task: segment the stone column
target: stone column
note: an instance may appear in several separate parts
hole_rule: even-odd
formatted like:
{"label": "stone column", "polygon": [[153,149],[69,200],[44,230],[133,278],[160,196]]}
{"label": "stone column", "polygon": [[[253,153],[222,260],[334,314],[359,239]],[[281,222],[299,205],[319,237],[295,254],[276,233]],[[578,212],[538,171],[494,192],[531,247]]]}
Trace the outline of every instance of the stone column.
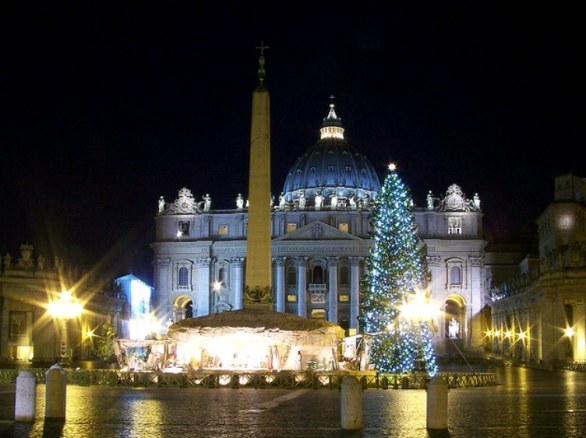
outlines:
{"label": "stone column", "polygon": [[565,328],[563,314],[563,304],[559,298],[547,297],[544,301],[542,308],[542,322],[541,326],[542,336],[543,360],[545,368],[551,369],[560,357],[560,351],[563,351],[564,343],[561,342],[563,334],[562,330]]}
{"label": "stone column", "polygon": [[360,257],[348,257],[351,265],[350,282],[350,328],[358,330],[358,324],[359,308],[360,304],[359,299],[360,271],[360,261],[363,259]]}
{"label": "stone column", "polygon": [[286,257],[274,257],[276,276],[275,275],[276,290],[276,306],[275,308],[277,312],[285,312],[285,275]]}
{"label": "stone column", "polygon": [[564,331],[567,325],[566,320],[567,322],[564,306],[564,300],[560,297],[556,297],[554,300],[554,325],[549,329],[553,332],[554,342],[554,363],[561,360],[565,361],[567,349],[567,339],[563,339],[564,335],[564,332],[560,332],[560,328]]}
{"label": "stone column", "polygon": [[306,295],[307,275],[307,267],[308,257],[297,257],[297,274],[298,296],[298,316],[307,317],[307,299]]}
{"label": "stone column", "polygon": [[470,292],[470,321],[468,327],[468,331],[463,333],[467,337],[466,341],[467,345],[475,351],[482,348],[483,343],[482,326],[482,307],[483,303],[482,282],[482,268],[484,260],[480,257],[469,257],[469,261],[470,281],[468,285]]}
{"label": "stone column", "polygon": [[234,294],[234,301],[233,305],[234,310],[238,310],[243,308],[243,291],[244,277],[243,273],[244,263],[244,257],[234,257],[230,259],[232,273],[230,285]]}
{"label": "stone column", "polygon": [[173,304],[170,296],[170,292],[172,289],[172,277],[170,268],[171,264],[170,259],[166,258],[157,260],[158,269],[155,273],[155,294],[156,296],[154,308],[158,309],[157,311],[159,320],[167,321],[169,317],[173,317]]}
{"label": "stone column", "polygon": [[212,259],[208,257],[202,257],[200,258],[196,258],[195,262],[196,274],[196,279],[197,289],[195,295],[196,303],[193,303],[197,306],[194,316],[204,316],[210,314],[210,296],[211,292],[210,285],[210,266]]}
{"label": "stone column", "polygon": [[328,293],[329,303],[328,320],[334,324],[338,324],[338,257],[327,257],[328,265],[328,276],[329,288]]}

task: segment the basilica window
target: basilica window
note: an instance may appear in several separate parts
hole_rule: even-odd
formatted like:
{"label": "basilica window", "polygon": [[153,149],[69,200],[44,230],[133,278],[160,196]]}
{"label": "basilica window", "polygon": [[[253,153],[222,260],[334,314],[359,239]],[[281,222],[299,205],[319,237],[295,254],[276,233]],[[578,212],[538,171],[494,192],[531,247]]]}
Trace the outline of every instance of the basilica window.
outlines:
{"label": "basilica window", "polygon": [[462,234],[462,229],[461,218],[457,217],[451,217],[449,218],[448,219],[448,234]]}
{"label": "basilica window", "polygon": [[461,279],[461,271],[460,267],[456,266],[452,266],[450,270],[450,284],[453,285],[458,285],[462,284]]}
{"label": "basilica window", "polygon": [[349,233],[349,224],[345,222],[342,222],[338,224],[339,231],[340,230],[344,232]]}
{"label": "basilica window", "polygon": [[312,277],[312,283],[317,284],[323,284],[324,282],[324,277],[323,268],[320,266],[316,266],[313,268]]}
{"label": "basilica window", "polygon": [[189,235],[189,226],[190,226],[189,222],[184,222],[182,221],[178,223],[178,236],[185,236]]}
{"label": "basilica window", "polygon": [[218,226],[218,234],[221,235],[228,235],[229,230],[229,226],[225,224],[223,224]]}
{"label": "basilica window", "polygon": [[189,285],[189,272],[187,268],[185,267],[181,267],[178,271],[178,279],[177,286],[178,284],[178,289],[187,289]]}
{"label": "basilica window", "polygon": [[343,266],[342,266],[339,271],[339,275],[340,285],[343,286],[348,286],[349,282],[349,272],[347,267]]}
{"label": "basilica window", "polygon": [[290,286],[295,286],[297,283],[297,278],[296,271],[294,267],[290,266],[287,270],[287,284]]}
{"label": "basilica window", "polygon": [[295,231],[297,228],[297,224],[295,223],[287,223],[287,233],[289,233]]}

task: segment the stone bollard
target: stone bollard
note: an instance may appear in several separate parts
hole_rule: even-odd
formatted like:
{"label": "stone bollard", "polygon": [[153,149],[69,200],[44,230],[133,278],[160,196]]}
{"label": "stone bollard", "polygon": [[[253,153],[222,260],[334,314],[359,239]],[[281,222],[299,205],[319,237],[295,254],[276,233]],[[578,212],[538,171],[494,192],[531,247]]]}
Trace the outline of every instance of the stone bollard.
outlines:
{"label": "stone bollard", "polygon": [[343,378],[341,385],[341,428],[349,430],[358,430],[362,428],[362,418],[363,414],[362,401],[362,385],[354,376],[347,376]]}
{"label": "stone bollard", "polygon": [[427,385],[427,429],[436,430],[448,430],[448,385],[441,377],[437,376],[429,381]]}
{"label": "stone bollard", "polygon": [[36,379],[33,373],[28,370],[21,371],[16,379],[15,417],[15,422],[34,422],[36,409]]}
{"label": "stone bollard", "polygon": [[65,421],[66,401],[66,395],[67,373],[57,364],[50,367],[50,368],[46,373],[46,386],[45,421]]}

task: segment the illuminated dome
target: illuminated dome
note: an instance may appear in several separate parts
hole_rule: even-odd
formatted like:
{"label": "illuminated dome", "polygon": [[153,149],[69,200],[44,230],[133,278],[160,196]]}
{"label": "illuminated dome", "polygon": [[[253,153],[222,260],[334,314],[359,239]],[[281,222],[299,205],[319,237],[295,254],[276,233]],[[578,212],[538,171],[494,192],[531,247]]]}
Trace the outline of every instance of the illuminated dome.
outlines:
{"label": "illuminated dome", "polygon": [[344,128],[334,109],[334,104],[331,102],[328,116],[323,119],[320,140],[309,150],[296,160],[289,172],[284,185],[283,192],[287,203],[295,203],[302,193],[310,206],[314,205],[316,194],[320,194],[326,199],[334,196],[343,201],[353,198],[359,200],[366,198],[375,199],[380,186],[379,178],[367,157],[350,146],[344,138]]}

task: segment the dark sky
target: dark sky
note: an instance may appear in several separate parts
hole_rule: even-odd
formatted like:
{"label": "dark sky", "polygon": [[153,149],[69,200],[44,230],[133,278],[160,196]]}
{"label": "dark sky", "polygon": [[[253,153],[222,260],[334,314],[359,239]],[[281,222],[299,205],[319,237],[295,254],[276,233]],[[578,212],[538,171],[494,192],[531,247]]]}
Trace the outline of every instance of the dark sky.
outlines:
{"label": "dark sky", "polygon": [[395,161],[417,204],[423,206],[428,189],[443,195],[449,185],[456,182],[470,199],[476,191],[481,197],[488,237],[497,241],[508,241],[530,225],[553,197],[553,177],[571,171],[586,177],[584,123],[584,29],[578,11],[559,2],[539,7],[536,2],[353,2],[348,7],[339,2],[218,2],[215,9],[203,6],[206,2],[91,1],[77,2],[21,2],[3,2],[0,8],[0,37],[1,253],[16,252],[21,243],[30,242],[47,257],[72,258],[81,266],[99,265],[117,275],[132,272],[150,281],[152,274],[150,264],[157,199],[162,195],[171,202],[183,186],[189,188],[198,199],[208,191],[216,208],[233,208],[235,195],[247,190],[251,95],[255,86],[258,52],[254,49],[262,39],[271,48],[266,52],[267,84],[271,94],[271,118],[273,192],[280,192],[288,170],[296,158],[315,143],[332,94],[350,144],[367,155],[383,179],[387,163]]}

